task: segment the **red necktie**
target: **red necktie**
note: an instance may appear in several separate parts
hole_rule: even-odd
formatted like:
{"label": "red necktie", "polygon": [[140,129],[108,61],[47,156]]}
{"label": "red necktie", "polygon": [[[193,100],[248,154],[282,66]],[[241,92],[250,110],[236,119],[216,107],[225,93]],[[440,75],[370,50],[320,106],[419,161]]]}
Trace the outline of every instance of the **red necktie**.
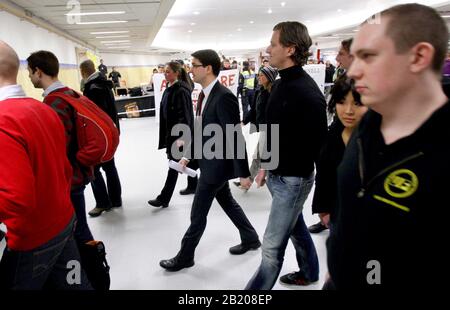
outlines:
{"label": "red necktie", "polygon": [[200,116],[202,112],[202,104],[205,96],[202,90],[199,95],[197,103],[196,116]]}

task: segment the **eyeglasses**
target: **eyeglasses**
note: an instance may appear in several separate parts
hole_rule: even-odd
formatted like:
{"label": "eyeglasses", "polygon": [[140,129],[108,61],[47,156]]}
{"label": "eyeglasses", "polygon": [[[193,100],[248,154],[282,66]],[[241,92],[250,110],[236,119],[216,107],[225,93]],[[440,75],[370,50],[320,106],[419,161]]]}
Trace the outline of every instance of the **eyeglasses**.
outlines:
{"label": "eyeglasses", "polygon": [[200,67],[204,67],[204,65],[200,64],[192,64],[192,67],[196,68]]}

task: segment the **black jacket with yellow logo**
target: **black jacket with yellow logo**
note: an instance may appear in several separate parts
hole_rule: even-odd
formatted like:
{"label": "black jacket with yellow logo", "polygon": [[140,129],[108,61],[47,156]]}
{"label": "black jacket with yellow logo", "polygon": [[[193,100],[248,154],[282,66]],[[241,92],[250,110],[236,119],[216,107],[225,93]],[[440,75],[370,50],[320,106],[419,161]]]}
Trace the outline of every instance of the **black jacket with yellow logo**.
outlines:
{"label": "black jacket with yellow logo", "polygon": [[327,243],[328,253],[328,267],[335,286],[339,288],[365,287],[370,288],[391,288],[420,287],[425,283],[445,279],[449,272],[445,267],[450,257],[442,248],[448,243],[448,230],[446,222],[448,218],[450,203],[450,104],[448,103],[433,114],[416,132],[389,145],[385,145],[380,129],[382,115],[370,110],[365,116],[349,142],[343,159],[338,169],[338,204],[335,223]]}

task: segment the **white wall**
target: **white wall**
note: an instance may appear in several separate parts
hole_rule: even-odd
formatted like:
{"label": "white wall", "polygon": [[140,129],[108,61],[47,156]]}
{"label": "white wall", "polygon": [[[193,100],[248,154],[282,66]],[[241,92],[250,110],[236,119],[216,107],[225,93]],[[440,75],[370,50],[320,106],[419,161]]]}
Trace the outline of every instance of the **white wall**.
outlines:
{"label": "white wall", "polygon": [[25,60],[33,52],[40,50],[48,50],[54,53],[57,57],[60,63],[67,64],[76,65],[76,59],[75,46],[81,47],[72,41],[41,28],[27,21],[22,21],[17,17],[6,12],[0,10],[0,39],[4,41],[13,48],[14,48],[21,60]]}
{"label": "white wall", "polygon": [[106,53],[104,54],[100,54],[100,57],[104,60],[104,64],[108,66],[108,67],[113,66],[156,66],[159,64],[163,64],[169,62],[173,58],[166,56],[144,55],[124,54],[112,54]]}

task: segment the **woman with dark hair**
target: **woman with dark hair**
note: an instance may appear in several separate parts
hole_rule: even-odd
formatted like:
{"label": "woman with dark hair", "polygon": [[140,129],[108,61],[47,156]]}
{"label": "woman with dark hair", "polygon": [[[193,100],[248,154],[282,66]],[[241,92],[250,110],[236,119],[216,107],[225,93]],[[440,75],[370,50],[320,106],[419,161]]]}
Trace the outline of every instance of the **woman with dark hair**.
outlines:
{"label": "woman with dark hair", "polygon": [[336,169],[342,159],[344,151],[351,134],[367,110],[365,106],[362,105],[359,93],[357,93],[353,86],[353,80],[348,79],[344,73],[336,82],[331,91],[331,97],[328,106],[328,112],[332,115],[336,114],[335,121],[331,124],[329,128],[327,141],[322,150],[318,166],[316,180],[316,188],[313,201],[313,213],[318,213],[321,220],[308,228],[311,233],[318,233],[327,229],[330,218],[330,214],[336,198],[336,187],[334,183],[336,178]]}
{"label": "woman with dark hair", "polygon": [[[254,181],[261,167],[260,147],[264,145],[266,134],[262,127],[258,125],[267,125],[266,116],[265,118],[267,104],[273,84],[278,76],[278,70],[270,66],[261,67],[258,77],[260,88],[256,93],[256,99],[251,106],[249,114],[242,121],[243,125],[250,123],[255,124],[256,131],[260,133],[257,145],[250,169],[250,181]],[[247,192],[249,188],[241,186],[241,183],[236,181],[232,183]],[[254,128],[250,127],[250,133],[254,133]]]}
{"label": "woman with dark hair", "polygon": [[[166,149],[167,156],[169,160],[173,160],[178,162],[181,158],[176,158],[172,152],[172,146],[175,145],[180,150],[188,141],[183,140],[182,135],[174,136],[171,135],[172,129],[176,124],[184,124],[188,125],[192,134],[194,120],[193,109],[191,97],[193,83],[188,74],[179,62],[169,62],[165,68],[165,77],[168,83],[161,101],[160,112],[159,149]],[[147,201],[149,204],[155,207],[168,207],[171,198],[177,181],[178,175],[177,171],[169,168],[165,184],[159,196],[155,199]],[[197,185],[197,178],[188,177],[188,184],[187,188],[181,191],[180,194],[189,194],[194,193]]]}
{"label": "woman with dark hair", "polygon": [[[331,227],[335,211],[335,204],[337,200],[337,168],[343,158],[344,152],[353,131],[357,126],[368,109],[361,102],[360,94],[356,92],[354,85],[354,81],[343,75],[336,82],[331,91],[331,97],[328,107],[328,112],[337,116],[329,128],[326,141],[321,150],[317,167],[317,171],[315,183],[315,190],[313,198],[312,208],[313,214],[318,213],[321,221],[318,223],[309,227],[309,232],[316,233],[329,228],[331,215]],[[300,271],[287,274],[280,278],[280,281],[286,284],[297,285],[303,285],[304,281],[304,275]]]}

